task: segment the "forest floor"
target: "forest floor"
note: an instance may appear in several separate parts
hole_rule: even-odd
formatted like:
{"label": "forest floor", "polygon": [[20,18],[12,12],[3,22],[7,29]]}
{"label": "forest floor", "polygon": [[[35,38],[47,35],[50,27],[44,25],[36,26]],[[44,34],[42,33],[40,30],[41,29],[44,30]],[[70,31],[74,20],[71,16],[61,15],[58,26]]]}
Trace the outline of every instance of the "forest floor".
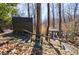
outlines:
{"label": "forest floor", "polygon": [[[33,47],[35,43],[36,42],[32,42],[30,43],[31,42],[26,43],[22,42],[19,40],[9,40],[9,38],[8,37],[4,38],[3,37],[1,38],[0,36],[0,54],[3,55],[16,55],[14,54],[19,55],[31,55]],[[62,46],[60,49],[60,42],[58,41],[51,40],[49,44],[47,41],[43,40],[42,49],[43,49],[42,54],[45,55],[78,55],[79,53],[79,48],[74,46],[74,45],[66,43],[63,43],[62,41]],[[63,46],[64,46],[64,47],[63,48]]]}
{"label": "forest floor", "polygon": [[[0,55],[31,55],[32,53],[32,51],[34,47],[35,41],[30,42],[30,41],[26,43],[22,41],[20,40],[22,39],[19,39],[15,38],[15,39],[11,37],[3,37],[0,33]],[[42,55],[79,55],[79,47],[77,47],[70,43],[66,43],[62,42],[61,45],[61,49],[60,46],[60,41],[56,40],[55,42],[53,39],[50,39],[50,43],[48,43],[43,37],[42,49],[42,53],[41,51]]]}

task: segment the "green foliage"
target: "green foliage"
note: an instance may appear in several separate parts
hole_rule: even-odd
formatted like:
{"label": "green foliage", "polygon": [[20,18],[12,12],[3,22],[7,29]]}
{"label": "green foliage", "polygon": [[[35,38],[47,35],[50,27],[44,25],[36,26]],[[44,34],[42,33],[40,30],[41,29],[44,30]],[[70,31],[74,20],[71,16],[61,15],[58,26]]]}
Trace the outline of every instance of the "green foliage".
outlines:
{"label": "green foliage", "polygon": [[0,19],[1,19],[5,22],[4,25],[4,26],[10,24],[11,22],[11,15],[16,13],[16,7],[15,9],[16,5],[15,3],[10,4],[12,3],[0,3]]}

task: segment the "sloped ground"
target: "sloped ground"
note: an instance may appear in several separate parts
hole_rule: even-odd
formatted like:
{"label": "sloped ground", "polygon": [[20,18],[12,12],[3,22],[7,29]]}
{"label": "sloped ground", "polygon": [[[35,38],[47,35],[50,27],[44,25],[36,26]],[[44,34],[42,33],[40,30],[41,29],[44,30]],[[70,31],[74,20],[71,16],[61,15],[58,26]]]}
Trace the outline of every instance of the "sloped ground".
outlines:
{"label": "sloped ground", "polygon": [[60,46],[60,42],[59,41],[55,41],[51,39],[51,43],[46,46],[46,44],[43,46],[47,48],[44,48],[44,53],[47,49],[47,54],[48,52],[47,56],[48,54],[53,55],[78,55],[79,53],[79,49],[71,44],[65,43],[62,42],[61,47]]}
{"label": "sloped ground", "polygon": [[[9,40],[9,38],[7,37],[4,38],[0,36],[0,55],[31,55],[32,52],[32,50],[35,43],[34,43],[34,41],[32,43],[28,42],[28,43],[21,42],[20,40]],[[51,39],[50,43],[48,43],[45,39],[43,39],[43,45],[42,44],[43,52],[42,53],[43,55],[76,55],[79,54],[79,52],[78,53],[79,49],[71,44],[68,44],[68,43],[62,43],[62,48],[60,48],[60,42],[59,41],[55,41]],[[64,48],[63,47],[64,46]],[[65,50],[64,50],[65,49]]]}

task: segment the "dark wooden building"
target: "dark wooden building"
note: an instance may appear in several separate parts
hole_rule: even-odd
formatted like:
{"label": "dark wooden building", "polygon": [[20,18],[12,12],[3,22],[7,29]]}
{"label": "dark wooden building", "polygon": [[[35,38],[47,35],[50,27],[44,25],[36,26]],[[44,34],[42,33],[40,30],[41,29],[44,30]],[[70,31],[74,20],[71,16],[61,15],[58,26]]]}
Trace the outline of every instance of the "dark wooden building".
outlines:
{"label": "dark wooden building", "polygon": [[12,17],[13,30],[14,33],[23,33],[24,31],[24,29],[29,31],[32,32],[33,32],[33,19],[32,18],[24,17]]}

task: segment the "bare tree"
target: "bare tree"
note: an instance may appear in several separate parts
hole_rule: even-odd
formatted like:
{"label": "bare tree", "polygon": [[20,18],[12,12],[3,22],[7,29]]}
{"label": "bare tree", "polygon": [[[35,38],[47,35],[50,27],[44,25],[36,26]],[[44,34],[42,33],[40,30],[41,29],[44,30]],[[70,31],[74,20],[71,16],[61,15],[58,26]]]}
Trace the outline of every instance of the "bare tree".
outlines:
{"label": "bare tree", "polygon": [[62,12],[63,16],[62,14],[63,17],[64,24],[65,22],[66,24],[65,16],[64,5],[63,3],[62,7],[63,5],[62,9],[63,7]]}
{"label": "bare tree", "polygon": [[70,22],[72,18],[71,12],[71,8],[69,7],[71,7],[69,3],[68,8],[68,13],[67,11],[68,17],[68,21]]}
{"label": "bare tree", "polygon": [[[48,20],[47,29],[46,36],[49,36],[48,35],[49,31],[50,21],[50,4],[48,2],[47,6],[48,12]],[[47,40],[49,39],[46,37],[46,41]]]}
{"label": "bare tree", "polygon": [[[74,33],[75,35],[76,27],[76,16],[78,5],[76,2],[74,10],[74,20],[73,18],[74,24]],[[73,38],[75,38],[74,36]]]}
{"label": "bare tree", "polygon": [[61,26],[62,20],[61,16],[62,18],[61,13],[61,3],[58,3],[59,15],[59,33],[60,43],[60,47],[62,47],[61,44],[62,35],[61,30],[62,32]]}
{"label": "bare tree", "polygon": [[34,4],[32,4],[33,9],[32,7],[33,11],[33,15],[34,21],[34,27],[36,30],[36,22],[37,24],[36,20],[37,16],[36,18],[36,7],[35,9],[36,5]]}
{"label": "bare tree", "polygon": [[35,44],[32,50],[31,54],[34,55],[32,54],[37,55],[42,55],[42,43],[40,37],[41,31],[40,33],[41,29],[41,3],[37,3],[36,5],[37,15],[37,20],[36,33],[37,34],[36,37]]}
{"label": "bare tree", "polygon": [[28,17],[30,17],[30,10],[29,3],[27,3],[28,9]]}
{"label": "bare tree", "polygon": [[[74,23],[74,34],[75,34],[77,30],[76,31],[77,27],[76,19],[76,15],[78,8],[78,3],[75,4],[74,13],[74,21],[73,19]],[[78,46],[77,44],[77,49],[79,50]],[[75,36],[72,38],[75,39]],[[77,55],[78,54],[78,50],[77,51]]]}
{"label": "bare tree", "polygon": [[55,21],[54,10],[54,4],[52,4],[52,8],[53,20],[53,28],[55,28]]}
{"label": "bare tree", "polygon": [[36,30],[36,34],[38,34],[38,36],[36,35],[37,38],[41,38],[40,37],[41,32],[40,34],[41,28],[41,4],[39,3],[38,2],[36,7],[37,11],[37,25]]}
{"label": "bare tree", "polygon": [[58,4],[59,14],[59,32],[60,30],[59,36],[61,39],[61,21],[62,23],[61,14],[61,3]]}
{"label": "bare tree", "polygon": [[75,4],[74,13],[74,22],[75,20],[77,11],[78,5],[78,3]]}

